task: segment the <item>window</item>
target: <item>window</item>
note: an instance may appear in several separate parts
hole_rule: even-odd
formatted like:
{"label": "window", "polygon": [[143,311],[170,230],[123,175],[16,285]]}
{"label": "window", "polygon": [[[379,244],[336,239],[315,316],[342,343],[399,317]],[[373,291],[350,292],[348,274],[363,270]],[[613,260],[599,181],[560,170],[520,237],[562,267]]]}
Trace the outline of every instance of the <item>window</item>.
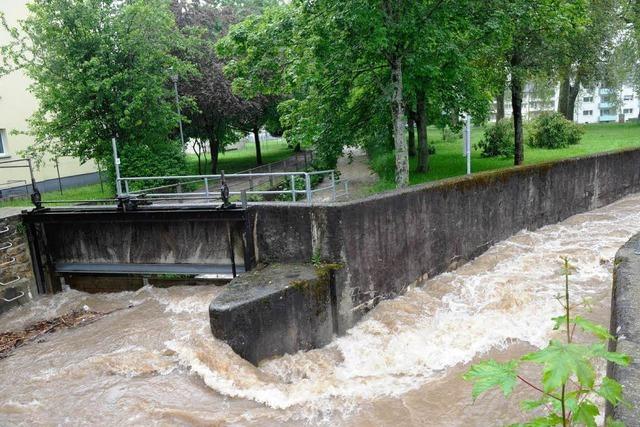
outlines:
{"label": "window", "polygon": [[5,129],[0,129],[0,156],[5,156],[7,153],[6,149],[7,143],[7,134]]}
{"label": "window", "polygon": [[631,108],[627,108],[623,110],[623,113],[626,114],[633,114],[633,109]]}
{"label": "window", "polygon": [[611,115],[611,110],[609,109],[601,109],[600,111],[600,115],[603,116]]}
{"label": "window", "polygon": [[624,95],[623,98],[624,101],[632,101],[634,97],[633,98],[633,94],[629,95]]}
{"label": "window", "polygon": [[588,103],[593,102],[593,96],[587,96],[583,97],[583,102]]}
{"label": "window", "polygon": [[593,114],[593,110],[584,110],[583,112],[583,116],[592,116]]}

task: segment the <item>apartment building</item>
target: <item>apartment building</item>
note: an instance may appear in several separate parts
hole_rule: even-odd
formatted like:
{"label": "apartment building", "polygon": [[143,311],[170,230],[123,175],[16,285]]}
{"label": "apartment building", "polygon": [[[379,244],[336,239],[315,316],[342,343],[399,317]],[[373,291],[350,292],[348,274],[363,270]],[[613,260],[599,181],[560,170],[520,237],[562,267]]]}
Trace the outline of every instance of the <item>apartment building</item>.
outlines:
{"label": "apartment building", "polygon": [[[639,95],[632,86],[625,85],[618,91],[603,87],[598,87],[594,89],[588,89],[582,88],[576,100],[574,112],[574,121],[582,124],[619,122],[637,119],[640,113],[640,99]],[[559,85],[553,88],[538,87],[534,84],[528,84],[525,89],[523,100],[523,116],[525,120],[531,120],[541,113],[547,111],[557,111],[559,95]],[[505,116],[510,117],[512,113],[512,106],[508,93],[505,97]],[[495,121],[495,112],[491,118]]]}
{"label": "apartment building", "polygon": [[[37,101],[29,91],[30,80],[24,73],[18,70],[0,78],[0,161],[17,159],[22,156],[18,153],[33,143],[33,138],[27,135],[14,133],[28,131],[28,125],[27,121],[38,107]],[[61,177],[60,181],[64,187],[68,187],[98,182],[99,179],[95,165],[91,163],[82,164],[75,158],[66,157],[58,159],[58,165],[51,161],[47,161],[45,165],[34,172],[41,190],[48,191],[58,189],[58,169]],[[28,169],[6,168],[0,168],[0,196],[24,191],[25,185],[30,180]],[[14,26],[21,19],[25,18],[27,14],[26,4],[28,0],[11,0],[9,1],[0,1],[0,11],[4,13],[10,26]],[[0,45],[8,42],[9,36],[4,30],[0,29]]]}
{"label": "apartment building", "polygon": [[591,90],[582,89],[576,101],[576,107],[574,113],[575,121],[579,123],[592,123],[615,122],[625,121],[638,118],[640,105],[638,95],[631,86],[624,86],[620,92],[616,92],[606,88],[598,88]]}

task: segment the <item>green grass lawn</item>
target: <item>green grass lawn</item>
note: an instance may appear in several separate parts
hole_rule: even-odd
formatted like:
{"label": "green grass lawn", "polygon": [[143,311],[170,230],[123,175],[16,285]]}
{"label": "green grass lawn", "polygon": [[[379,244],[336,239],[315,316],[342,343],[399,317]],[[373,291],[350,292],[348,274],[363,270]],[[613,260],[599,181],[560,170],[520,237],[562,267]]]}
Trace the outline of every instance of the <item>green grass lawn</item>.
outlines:
{"label": "green grass lawn", "polygon": [[[104,191],[103,193],[100,183],[66,189],[64,189],[62,195],[58,190],[42,193],[43,201],[55,201],[78,200],[88,200],[109,199],[115,197],[115,192],[111,189],[109,184],[105,181],[104,186]],[[31,207],[33,206],[29,198],[18,198],[0,202],[0,207]],[[51,206],[56,206],[52,204]]]}
{"label": "green grass lawn", "polygon": [[[247,143],[243,149],[228,151],[219,155],[219,165],[218,170],[223,170],[227,173],[235,173],[256,167],[255,147],[255,143]],[[280,161],[293,155],[293,149],[289,147],[283,139],[276,140],[262,141],[261,146],[262,159],[264,164]],[[196,154],[188,154],[187,158],[190,174],[198,174],[198,163]],[[207,167],[203,172],[204,174],[209,173],[210,162]],[[204,167],[204,160],[202,164]]]}
{"label": "green grass lawn", "polygon": [[[96,184],[65,189],[61,195],[59,191],[46,192],[42,194],[44,201],[63,201],[109,199],[115,197],[115,191],[111,188],[109,183],[105,181],[103,193],[100,184]],[[235,150],[220,154],[219,161],[219,170],[223,170],[227,173],[241,172],[256,166],[255,153],[255,144],[249,143],[241,150]],[[263,163],[270,163],[285,159],[293,154],[293,149],[289,148],[283,140],[268,140],[261,143]],[[28,207],[33,206],[28,198],[18,198],[13,200],[0,201],[0,207]],[[188,154],[187,159],[188,169],[184,174],[198,174],[197,157],[193,154]],[[208,169],[204,173],[208,173]]]}
{"label": "green grass lawn", "polygon": [[[529,147],[525,144],[524,150],[525,164],[531,164],[566,158],[622,149],[632,147],[640,147],[640,123],[627,123],[625,124],[597,124],[583,125],[585,132],[580,144],[557,150],[533,148]],[[415,172],[417,161],[415,157],[410,159],[410,184],[416,184],[466,174],[466,159],[462,153],[462,138],[451,142],[443,142],[441,131],[435,128],[428,128],[428,142],[435,147],[436,153],[429,158],[429,171],[425,173],[419,173]],[[373,159],[371,163],[373,169],[380,175],[380,182],[372,188],[373,193],[395,188],[394,179],[394,166],[393,153],[387,153],[379,158]],[[477,172],[505,168],[513,166],[513,158],[481,158],[479,150],[472,149],[472,172]],[[483,127],[473,127],[472,132],[472,144],[479,142],[483,135]]]}

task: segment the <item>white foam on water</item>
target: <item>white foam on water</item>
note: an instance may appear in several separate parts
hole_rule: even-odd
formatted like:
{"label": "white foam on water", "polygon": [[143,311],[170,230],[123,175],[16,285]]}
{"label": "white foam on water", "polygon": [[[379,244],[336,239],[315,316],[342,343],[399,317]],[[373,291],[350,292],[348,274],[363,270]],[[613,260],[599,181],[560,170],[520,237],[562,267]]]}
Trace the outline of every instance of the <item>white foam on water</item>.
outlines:
{"label": "white foam on water", "polygon": [[571,277],[571,296],[576,300],[605,292],[611,284],[611,261],[616,251],[631,235],[640,230],[640,197],[634,196],[607,208],[573,217],[561,224],[548,226],[535,231],[523,231],[506,241],[499,243],[475,260],[454,272],[446,273],[428,281],[424,287],[409,290],[404,296],[383,302],[344,335],[322,349],[288,355],[265,362],[258,369],[243,361],[224,344],[211,338],[207,327],[202,327],[196,343],[192,336],[183,336],[167,343],[183,365],[201,377],[210,388],[226,396],[250,399],[278,409],[295,408],[315,411],[348,410],[358,401],[403,394],[445,374],[448,368],[470,362],[476,356],[497,348],[506,348],[515,340],[543,347],[551,337],[553,324],[551,318],[560,314],[561,308],[555,297],[564,289],[560,256],[567,255],[577,269]]}

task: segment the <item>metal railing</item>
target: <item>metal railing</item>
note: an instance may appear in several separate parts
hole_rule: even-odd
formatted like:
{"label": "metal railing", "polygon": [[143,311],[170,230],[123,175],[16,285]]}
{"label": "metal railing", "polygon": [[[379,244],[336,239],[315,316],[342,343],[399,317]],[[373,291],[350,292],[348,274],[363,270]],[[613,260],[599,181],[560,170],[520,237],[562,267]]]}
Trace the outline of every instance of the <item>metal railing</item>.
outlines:
{"label": "metal railing", "polygon": [[[234,183],[234,177],[242,175],[250,175],[248,186],[248,190],[253,190],[253,188],[269,182],[271,189],[278,183],[274,181],[275,173],[290,172],[296,172],[309,166],[313,160],[314,156],[312,151],[301,151],[288,158],[278,161],[258,166],[235,173],[231,175],[227,174],[227,183],[230,188],[236,187],[243,184],[242,181]],[[184,181],[145,188],[146,193],[150,193],[162,190],[174,189],[178,192],[182,192],[183,187],[190,184],[197,184],[201,181],[199,180]],[[125,188],[125,193],[129,191]],[[196,175],[199,177],[205,175]]]}
{"label": "metal railing", "polygon": [[[170,176],[125,177],[117,178],[118,187],[122,189],[122,193],[118,194],[118,198],[142,198],[153,201],[191,201],[224,200],[219,189],[226,187],[230,197],[235,196],[241,200],[243,205],[251,203],[259,203],[259,201],[251,200],[251,196],[271,197],[289,194],[292,202],[305,201],[312,204],[315,194],[329,191],[331,201],[348,195],[348,181],[337,179],[335,170],[324,170],[308,172],[286,172],[226,174]],[[175,181],[167,185],[154,185],[150,187],[144,187],[145,182],[159,183],[163,181]],[[195,191],[184,191],[184,187],[190,185],[197,187]],[[161,192],[170,188],[176,188],[175,192]],[[312,181],[317,181],[318,185],[314,186]],[[275,189],[279,186],[290,188]]]}

